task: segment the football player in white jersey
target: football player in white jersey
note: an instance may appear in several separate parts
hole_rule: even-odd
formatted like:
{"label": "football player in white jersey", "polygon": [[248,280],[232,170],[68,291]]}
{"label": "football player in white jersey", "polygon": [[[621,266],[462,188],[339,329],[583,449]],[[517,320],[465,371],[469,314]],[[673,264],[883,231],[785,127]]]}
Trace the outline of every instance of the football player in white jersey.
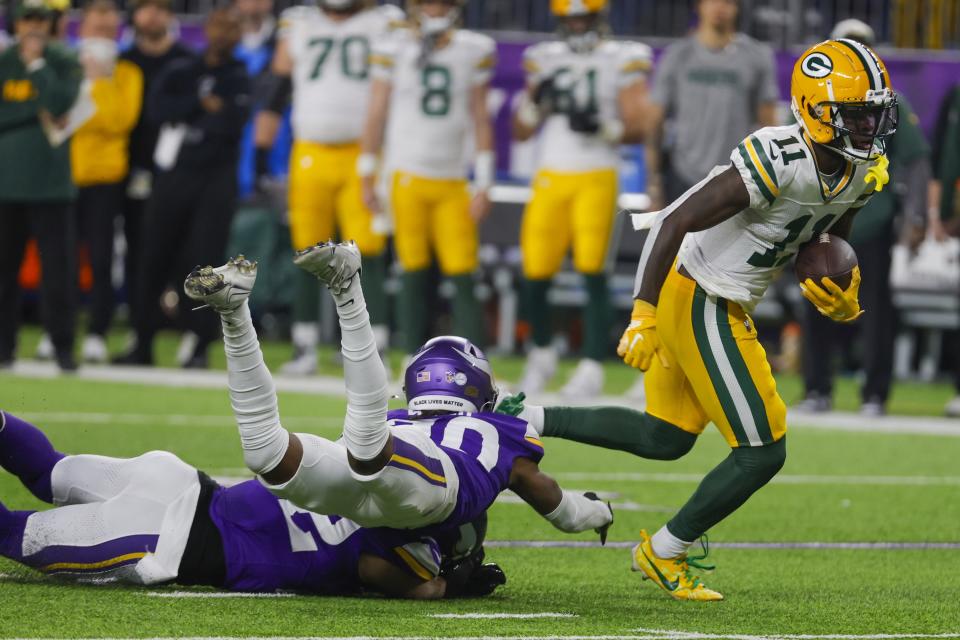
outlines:
{"label": "football player in white jersey", "polygon": [[[355,170],[370,89],[370,56],[373,46],[404,19],[402,10],[390,5],[376,7],[364,0],[320,0],[319,7],[296,6],[283,12],[272,72],[291,81],[285,85],[292,89],[294,144],[290,161],[289,216],[293,248],[299,250],[336,236],[356,241],[364,257],[364,275],[370,284],[370,311],[380,350],[387,348],[387,301],[383,285],[386,275],[386,235],[374,228],[373,216],[363,202],[360,179]],[[294,359],[283,368],[287,374],[309,375],[317,369],[319,288],[314,280],[302,274],[294,307]],[[276,100],[283,109],[286,101]]]}
{"label": "football player in white jersey", "polygon": [[[411,4],[412,27],[396,30],[374,47],[371,104],[363,140],[363,152],[358,167],[364,179],[364,194],[369,207],[380,209],[374,183],[382,147],[384,170],[388,177],[389,207],[394,225],[396,254],[403,270],[398,319],[406,352],[411,355],[427,336],[428,270],[435,255],[441,273],[456,286],[452,304],[454,332],[480,344],[482,340],[482,313],[474,293],[478,254],[478,225],[491,209],[488,191],[495,179],[492,124],[487,107],[487,92],[496,59],[496,46],[491,37],[456,28],[465,0],[414,0]],[[474,139],[475,156],[468,159],[468,139]],[[474,172],[473,190],[467,180],[469,164]]]}
{"label": "football player in white jersey", "polygon": [[606,354],[610,320],[606,267],[610,238],[615,220],[621,144],[641,141],[644,133],[644,115],[647,104],[647,75],[652,65],[652,52],[646,45],[605,39],[607,0],[552,0],[551,7],[560,24],[561,40],[539,43],[527,49],[524,58],[528,89],[518,108],[514,136],[523,141],[540,132],[539,169],[533,183],[533,196],[524,213],[521,234],[524,287],[533,340],[520,388],[529,393],[541,392],[557,370],[557,355],[552,346],[552,321],[546,293],[571,247],[575,271],[583,275],[589,298],[584,309],[584,339],[581,362],[563,390],[564,395],[588,397],[601,393],[605,376],[600,362]]}
{"label": "football player in white jersey", "polygon": [[273,381],[263,359],[247,302],[256,278],[256,264],[239,257],[218,268],[196,268],[183,285],[187,295],[220,313],[227,359],[229,390],[247,465],[275,495],[311,511],[350,518],[362,526],[400,528],[436,527],[441,532],[472,521],[491,505],[499,493],[509,487],[557,528],[570,533],[596,529],[604,541],[614,514],[596,495],[563,491],[553,479],[540,471],[538,464],[543,454],[543,444],[525,421],[492,412],[498,393],[489,363],[482,351],[463,337],[442,337],[426,342],[403,375],[408,410],[389,412],[387,380],[369,321],[360,276],[361,257],[354,243],[324,243],[299,252],[294,262],[329,287],[340,321],[347,405],[342,438],[336,442],[311,434],[290,434],[281,425]]}
{"label": "football player in white jersey", "polygon": [[[617,351],[628,364],[646,372],[646,414],[619,408],[525,408],[525,415],[540,433],[632,452],[650,459],[675,459],[687,454],[709,421],[716,425],[732,449],[731,455],[708,475],[686,505],[651,538],[644,530],[633,552],[635,570],[642,572],[677,599],[716,600],[723,598],[692,575],[690,566],[703,567],[687,552],[696,539],[733,512],[780,471],[786,456],[786,412],[750,314],[772,280],[804,244],[826,231],[845,238],[859,209],[887,182],[886,140],[897,130],[897,101],[885,66],[871,49],[853,40],[828,40],[809,49],[797,62],[792,77],[792,106],[797,122],[789,126],[763,128],[750,135],[731,153],[731,165],[720,166],[656,216],[639,263],[633,315]],[[855,268],[846,289],[826,277],[819,284],[808,278],[801,286],[804,296],[833,321],[850,322],[862,315],[858,300],[860,270]]]}

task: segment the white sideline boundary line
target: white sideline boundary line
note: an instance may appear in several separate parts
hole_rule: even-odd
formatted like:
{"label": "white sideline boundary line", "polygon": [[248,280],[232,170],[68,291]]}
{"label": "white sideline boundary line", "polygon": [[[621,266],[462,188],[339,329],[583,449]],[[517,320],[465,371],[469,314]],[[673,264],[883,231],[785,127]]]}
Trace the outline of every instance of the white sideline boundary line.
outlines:
{"label": "white sideline boundary line", "polygon": [[546,619],[561,619],[578,618],[579,614],[552,612],[541,612],[537,613],[460,613],[428,614],[427,617],[435,619]]}
{"label": "white sideline boundary line", "polygon": [[[960,437],[960,420],[934,417],[891,416],[867,418],[851,413],[833,412],[810,414],[791,410],[787,415],[790,428],[877,433]],[[227,389],[226,371],[200,371],[139,367],[123,367],[88,365],[70,376],[84,380],[186,388]],[[329,377],[316,377],[304,378],[274,375],[277,391],[341,397],[345,395],[343,378]],[[644,405],[623,396],[603,396],[579,403],[552,393],[531,397],[531,403],[546,405],[574,405],[579,404],[624,406],[641,409]],[[16,362],[10,373],[2,373],[0,377],[10,375],[28,378],[50,379],[62,376],[55,364],[25,360]]]}
{"label": "white sideline boundary line", "polygon": [[[900,633],[894,634],[884,633],[856,635],[852,634],[780,634],[754,635],[730,633],[720,634],[679,631],[653,630],[644,634],[600,635],[519,635],[455,636],[457,640],[915,640],[943,640],[960,638],[960,633]],[[113,638],[103,640],[435,640],[452,636],[311,636],[289,637],[227,636],[210,636],[206,637],[162,637],[130,639]]]}
{"label": "white sideline boundary line", "polygon": [[[871,550],[894,551],[936,550],[960,550],[960,542],[836,542],[814,541],[784,542],[711,542],[709,547],[717,549],[756,550]],[[596,541],[568,540],[533,541],[529,540],[486,540],[483,545],[488,548],[570,549],[592,548],[619,549],[631,549],[637,544],[633,541],[609,541],[605,546]]]}

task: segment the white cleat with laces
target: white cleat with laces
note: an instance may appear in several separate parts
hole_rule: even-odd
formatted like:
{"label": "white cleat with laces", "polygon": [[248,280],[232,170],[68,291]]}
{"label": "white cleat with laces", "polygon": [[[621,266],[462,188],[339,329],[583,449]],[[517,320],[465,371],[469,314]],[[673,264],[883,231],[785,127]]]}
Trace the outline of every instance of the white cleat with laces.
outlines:
{"label": "white cleat with laces", "polygon": [[257,275],[257,263],[249,260],[240,255],[220,267],[214,268],[210,266],[197,267],[189,274],[184,283],[184,290],[187,296],[194,300],[212,308],[219,313],[228,313],[240,307],[250,297]]}

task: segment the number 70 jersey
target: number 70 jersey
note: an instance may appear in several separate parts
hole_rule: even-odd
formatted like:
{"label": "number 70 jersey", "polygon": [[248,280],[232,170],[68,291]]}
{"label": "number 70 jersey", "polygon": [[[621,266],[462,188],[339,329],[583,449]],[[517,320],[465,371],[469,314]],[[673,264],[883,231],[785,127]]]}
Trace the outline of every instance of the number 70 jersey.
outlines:
{"label": "number 70 jersey", "polygon": [[[707,293],[735,302],[749,313],[753,310],[772,281],[804,243],[829,230],[849,209],[864,206],[874,191],[864,180],[868,166],[847,162],[835,176],[823,177],[817,166],[812,144],[797,125],[762,128],[749,136],[731,153],[731,161],[743,180],[750,197],[749,206],[717,226],[685,236],[677,260]],[[709,175],[664,211],[665,216],[682,201],[729,166],[717,166]]]}

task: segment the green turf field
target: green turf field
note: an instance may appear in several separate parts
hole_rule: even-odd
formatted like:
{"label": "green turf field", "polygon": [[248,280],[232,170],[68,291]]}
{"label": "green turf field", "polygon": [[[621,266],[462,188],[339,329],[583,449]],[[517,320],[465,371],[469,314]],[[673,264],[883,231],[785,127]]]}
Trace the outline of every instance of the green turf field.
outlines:
{"label": "green turf field", "polygon": [[[960,548],[902,549],[732,548],[717,544],[711,555],[718,569],[704,579],[728,598],[720,604],[677,603],[630,571],[627,548],[535,548],[491,546],[487,556],[502,565],[510,582],[493,597],[483,600],[424,603],[392,602],[376,598],[328,599],[301,597],[247,599],[186,597],[212,592],[171,587],[146,590],[57,584],[0,559],[0,637],[65,637],[490,636],[616,636],[687,640],[713,637],[773,637],[785,635],[960,634]],[[789,435],[789,460],[777,480],[754,497],[740,512],[710,533],[713,543],[801,543],[805,542],[960,543],[960,437],[796,428]],[[238,477],[245,473],[225,391],[148,387],[71,379],[31,380],[0,373],[0,408],[22,415],[42,427],[61,451],[130,456],[152,449],[167,449],[215,476]],[[549,439],[544,467],[570,489],[607,491],[618,510],[610,539],[620,543],[635,539],[639,528],[657,529],[695,488],[697,479],[728,453],[718,433],[710,429],[691,453],[678,463],[653,462]],[[496,542],[591,540],[593,536],[565,537],[523,505],[503,501],[491,509],[489,540]],[[280,406],[285,423],[292,428],[336,437],[344,407],[341,399],[283,393]],[[937,415],[950,391],[947,387],[898,387],[894,409]],[[41,506],[11,477],[0,475],[0,500],[13,509]],[[433,616],[475,614],[561,614],[565,617],[468,619]],[[611,384],[626,388],[633,376],[613,366]],[[855,407],[851,385],[844,383],[838,404]],[[281,361],[287,354],[279,347],[268,350],[268,360]],[[520,366],[514,361],[498,363],[512,375]],[[786,378],[780,386],[797,391],[796,381]]]}

